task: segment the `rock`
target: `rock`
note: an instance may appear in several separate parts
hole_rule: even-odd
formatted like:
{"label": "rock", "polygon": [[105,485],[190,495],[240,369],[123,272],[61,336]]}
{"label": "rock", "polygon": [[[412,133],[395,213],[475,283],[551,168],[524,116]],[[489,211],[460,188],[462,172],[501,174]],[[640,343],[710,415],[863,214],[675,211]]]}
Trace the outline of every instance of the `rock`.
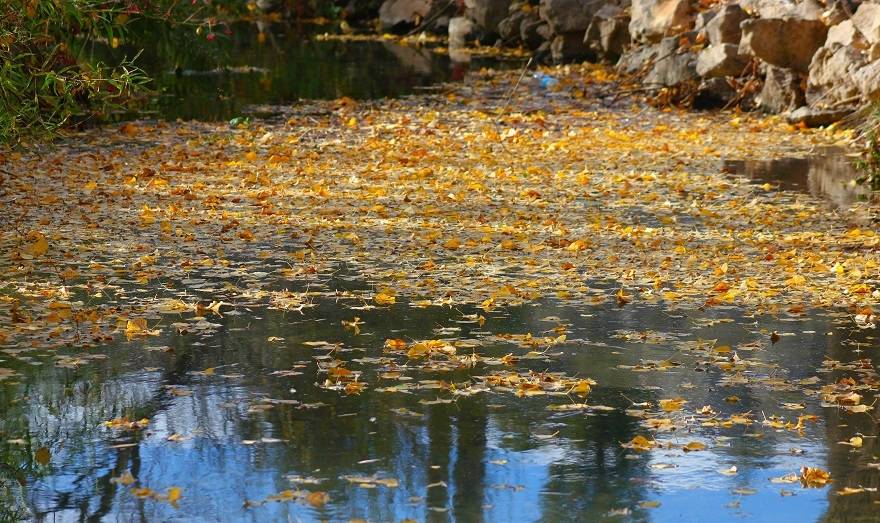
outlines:
{"label": "rock", "polygon": [[737,91],[731,83],[723,78],[710,78],[702,81],[699,86],[692,105],[696,109],[707,109],[711,108],[724,107],[731,103],[737,97]]}
{"label": "rock", "polygon": [[855,13],[852,17],[852,21],[854,25],[862,34],[870,44],[880,43],[880,4],[866,2],[861,4]]}
{"label": "rock", "polygon": [[823,22],[830,27],[841,23],[846,20],[850,20],[850,16],[855,10],[848,0],[832,0],[831,2],[827,2],[828,6],[821,16]]}
{"label": "rock", "polygon": [[507,16],[510,3],[510,0],[465,0],[466,11],[469,18],[473,20],[475,24],[486,32],[492,34],[498,34],[498,24]]}
{"label": "rock", "polygon": [[823,45],[827,35],[827,28],[820,20],[808,20],[800,18],[771,18],[769,19],[751,19],[741,22],[742,36],[739,46],[740,53],[754,55],[771,65],[807,72],[814,53]]}
{"label": "rock", "polygon": [[449,20],[448,27],[448,47],[460,49],[466,46],[466,39],[470,36],[474,29],[474,23],[470,18],[464,17],[454,17]]}
{"label": "rock", "polygon": [[853,83],[858,87],[863,101],[868,102],[875,102],[880,101],[880,61],[874,61],[856,71],[853,75]]}
{"label": "rock", "polygon": [[694,30],[698,32],[698,33],[705,32],[706,27],[711,20],[715,17],[717,13],[716,11],[709,10],[698,13],[695,18],[694,26]]}
{"label": "rock", "polygon": [[773,113],[780,113],[801,106],[806,103],[802,82],[802,75],[796,71],[772,66],[768,66],[763,87],[756,101],[758,106],[765,111]]}
{"label": "rock", "polygon": [[812,20],[820,20],[822,13],[822,6],[815,0],[803,0],[799,1],[785,0],[740,0],[741,7],[748,12],[761,18],[784,18],[788,17]]}
{"label": "rock", "polygon": [[868,61],[871,62],[878,60],[880,60],[880,43],[876,43],[871,45],[868,51],[867,56]]}
{"label": "rock", "polygon": [[617,63],[616,67],[622,74],[632,74],[650,65],[660,56],[661,44],[651,44],[635,47],[623,53]]}
{"label": "rock", "polygon": [[697,55],[696,71],[700,76],[710,78],[714,77],[739,76],[749,63],[749,58],[739,54],[737,45],[731,44],[715,44],[705,48]]}
{"label": "rock", "polygon": [[673,34],[687,30],[692,22],[688,0],[633,0],[629,28],[633,41],[640,42],[658,42],[668,34]]}
{"label": "rock", "polygon": [[820,104],[827,105],[858,96],[859,90],[852,77],[853,73],[864,65],[864,59],[860,52],[851,47],[836,46],[833,48],[823,47],[816,53],[810,66],[806,95],[807,102],[813,106]]}
{"label": "rock", "polygon": [[853,112],[853,108],[821,109],[817,109],[806,106],[804,106],[786,114],[786,120],[791,124],[798,124],[802,123],[808,127],[812,127],[827,126],[839,121],[848,115]]}
{"label": "rock", "polygon": [[379,18],[382,29],[386,31],[401,31],[409,28],[414,27],[443,8],[440,1],[430,0],[385,0],[380,7],[379,12]]}
{"label": "rock", "polygon": [[747,13],[737,4],[727,4],[718,11],[717,15],[710,20],[706,26],[706,35],[711,45],[726,44],[739,44],[742,33],[740,26],[741,22],[749,18]]}
{"label": "rock", "polygon": [[533,50],[540,46],[543,41],[548,40],[547,36],[550,26],[535,15],[524,20],[520,27],[520,39],[526,47]]}
{"label": "rock", "polygon": [[516,11],[500,22],[498,26],[498,31],[502,40],[505,45],[511,45],[519,42],[521,33],[521,25],[527,18],[527,13],[523,11]]}
{"label": "rock", "polygon": [[558,35],[565,33],[576,32],[583,33],[589,25],[592,17],[601,6],[601,2],[593,0],[541,0],[539,10],[541,18],[548,23],[552,31]]}
{"label": "rock", "polygon": [[581,31],[567,32],[569,33],[557,34],[553,39],[550,46],[551,54],[553,61],[558,63],[567,61],[587,59],[593,56],[590,50],[583,42],[583,35]]}
{"label": "rock", "polygon": [[824,47],[831,48],[837,46],[850,46],[862,49],[867,49],[867,44],[861,34],[856,28],[851,19],[848,19],[840,23],[829,28]]}
{"label": "rock", "polygon": [[660,44],[659,53],[653,66],[643,82],[649,86],[674,86],[698,78],[696,67],[697,58],[695,53],[691,51],[678,51],[678,36],[664,38]]}
{"label": "rock", "polygon": [[622,8],[613,4],[605,4],[594,16],[584,36],[584,43],[599,56],[608,60],[617,60],[623,53],[624,49],[630,42],[630,36],[628,27],[630,19]]}

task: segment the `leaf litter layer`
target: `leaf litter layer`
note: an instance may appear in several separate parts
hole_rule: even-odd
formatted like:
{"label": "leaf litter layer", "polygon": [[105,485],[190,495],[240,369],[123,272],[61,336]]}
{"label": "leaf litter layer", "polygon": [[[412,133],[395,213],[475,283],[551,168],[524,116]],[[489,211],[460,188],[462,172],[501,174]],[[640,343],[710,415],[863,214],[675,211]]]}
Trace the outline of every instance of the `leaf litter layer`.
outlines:
{"label": "leaf litter layer", "polygon": [[[865,216],[833,214],[811,197],[747,183],[721,172],[721,159],[805,155],[813,148],[846,140],[845,131],[809,131],[753,115],[659,111],[595,96],[620,88],[605,69],[585,66],[558,69],[559,87],[549,92],[517,84],[516,74],[484,73],[466,86],[450,86],[444,94],[359,104],[349,99],[296,104],[276,120],[241,127],[204,123],[155,124],[139,122],[90,131],[47,150],[6,155],[2,170],[0,345],[7,356],[18,359],[35,350],[98,347],[118,338],[207,335],[223,327],[216,318],[267,308],[303,315],[331,299],[347,318],[338,328],[356,337],[364,326],[363,315],[399,306],[460,308],[463,321],[482,327],[492,311],[537,302],[574,306],[634,307],[641,303],[686,310],[736,307],[752,314],[800,314],[821,309],[851,316],[857,327],[873,328],[873,308],[878,300],[878,236]],[[570,334],[563,323],[541,334],[487,332],[479,339],[457,339],[455,330],[437,332],[437,339],[386,338],[356,362],[344,360],[341,344],[314,340],[317,389],[345,395],[429,391],[436,403],[485,392],[562,398],[547,407],[560,413],[614,409],[585,401],[600,382],[559,369],[547,370]],[[777,333],[733,349],[710,340],[680,340],[672,333],[616,330],[609,338],[670,345],[686,357],[620,366],[634,372],[662,372],[686,364],[721,370],[721,385],[752,383],[771,390],[790,390],[856,415],[869,411],[875,383],[869,363],[828,361],[822,371],[852,371],[862,378],[823,385],[816,378],[800,382],[777,379],[775,366],[746,356],[779,340]],[[759,425],[796,434],[816,420],[813,415],[759,417],[753,412],[727,413],[671,396],[656,403],[632,403],[626,414],[638,418],[645,432],[620,445],[636,453],[665,449],[691,453],[706,449],[703,441],[663,441],[651,435],[688,427],[725,428]],[[435,373],[477,369],[465,380],[394,381],[412,369]],[[287,490],[269,501],[296,501],[319,507],[328,500],[321,494]],[[104,356],[88,349],[74,355],[58,352],[56,366],[77,367]],[[825,486],[828,473],[806,466],[794,479],[807,487]],[[339,275],[365,284],[341,292],[321,284]],[[142,430],[150,420],[109,419],[113,430]],[[0,380],[16,379],[16,371],[1,368]],[[797,412],[803,405],[794,400],[781,408]],[[484,350],[483,344],[508,348],[507,352]],[[354,483],[376,485],[379,480],[358,478]],[[179,490],[163,497],[177,503]]]}

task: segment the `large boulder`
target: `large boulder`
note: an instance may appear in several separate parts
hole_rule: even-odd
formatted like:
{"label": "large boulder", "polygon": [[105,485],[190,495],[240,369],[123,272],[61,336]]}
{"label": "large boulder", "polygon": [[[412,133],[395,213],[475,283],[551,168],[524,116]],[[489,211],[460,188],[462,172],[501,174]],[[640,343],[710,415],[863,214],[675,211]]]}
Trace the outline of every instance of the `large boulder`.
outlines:
{"label": "large boulder", "polygon": [[386,31],[402,31],[416,26],[443,8],[440,1],[434,0],[385,0],[380,7],[379,12],[379,18],[382,29]]}
{"label": "large boulder", "polygon": [[667,35],[679,33],[689,29],[693,22],[690,12],[690,6],[688,0],[633,0],[631,10],[631,20],[628,28],[634,42],[658,42]]}
{"label": "large boulder", "polygon": [[819,105],[828,106],[840,101],[852,99],[859,96],[859,89],[853,80],[853,74],[865,64],[862,54],[856,49],[846,46],[836,46],[833,48],[823,47],[815,54],[810,67],[806,93],[807,101],[810,105]]}
{"label": "large boulder", "polygon": [[756,100],[758,107],[768,112],[775,113],[780,113],[791,110],[804,105],[806,101],[803,88],[803,74],[793,70],[771,66],[767,66],[765,80],[761,91]]}
{"label": "large boulder", "polygon": [[841,120],[853,112],[853,108],[849,107],[840,108],[820,109],[804,106],[788,113],[786,117],[789,124],[802,124],[808,127],[817,127],[830,125]]}
{"label": "large boulder", "polygon": [[880,4],[874,3],[866,2],[861,4],[853,16],[852,21],[854,25],[864,36],[866,40],[872,44],[876,43],[880,43]]}
{"label": "large boulder", "polygon": [[854,23],[851,19],[847,19],[836,25],[829,28],[824,46],[828,48],[832,48],[836,46],[850,46],[862,49],[867,49],[867,44],[862,35],[855,27]]}
{"label": "large boulder", "polygon": [[714,45],[725,44],[737,44],[740,42],[742,31],[740,27],[741,22],[749,18],[748,14],[737,4],[727,4],[720,9],[717,13],[706,25],[705,31],[710,44]]}
{"label": "large boulder", "polygon": [[535,20],[539,20],[537,16],[522,10],[518,10],[511,13],[499,23],[498,28],[499,35],[505,45],[509,45],[516,44],[520,39],[522,24],[533,15]]}
{"label": "large boulder", "polygon": [[573,31],[567,33],[557,34],[552,41],[550,47],[552,58],[556,63],[593,58],[593,55],[588,47],[583,43],[583,35],[581,31]]}
{"label": "large boulder", "polygon": [[823,6],[816,0],[740,0],[741,7],[748,12],[760,18],[784,18],[789,17],[813,20],[818,20],[822,17],[823,11]]}
{"label": "large boulder", "polygon": [[625,48],[630,42],[630,36],[628,27],[630,19],[622,7],[612,4],[606,4],[595,14],[584,36],[584,43],[601,58],[608,60],[616,60],[622,55]]}
{"label": "large boulder", "polygon": [[814,53],[823,45],[827,35],[827,28],[820,20],[809,20],[801,18],[770,18],[768,19],[751,19],[743,21],[741,27],[743,31],[739,46],[740,53],[753,55],[774,66],[793,69],[804,72],[808,70]]}
{"label": "large boulder", "polygon": [[465,0],[468,17],[474,21],[476,25],[486,32],[492,34],[498,34],[498,24],[507,16],[510,0]]}
{"label": "large boulder", "polygon": [[548,23],[553,32],[558,35],[563,33],[580,32],[582,40],[583,33],[589,25],[593,15],[601,7],[601,2],[593,0],[541,0],[539,10],[541,18]]}
{"label": "large boulder", "polygon": [[714,77],[739,76],[747,66],[750,60],[747,56],[740,55],[738,49],[738,45],[721,43],[710,45],[701,51],[697,56],[696,71],[700,76],[709,78]]}
{"label": "large boulder", "polygon": [[859,89],[863,101],[868,102],[875,102],[880,101],[880,59],[867,65],[854,72],[853,77],[853,81]]}
{"label": "large boulder", "polygon": [[697,56],[693,51],[678,49],[679,38],[674,36],[665,38],[660,43],[660,53],[655,60],[653,66],[645,78],[644,83],[648,86],[673,86],[699,78],[696,69]]}
{"label": "large boulder", "polygon": [[532,16],[524,20],[520,27],[520,36],[523,43],[528,48],[533,50],[538,48],[544,41],[549,40],[551,36],[551,32],[548,24],[536,16]]}
{"label": "large boulder", "polygon": [[666,49],[662,43],[643,45],[628,49],[623,53],[618,61],[616,66],[619,71],[624,74],[632,74],[652,65],[655,60],[660,57],[662,52],[670,53],[674,52],[676,48]]}

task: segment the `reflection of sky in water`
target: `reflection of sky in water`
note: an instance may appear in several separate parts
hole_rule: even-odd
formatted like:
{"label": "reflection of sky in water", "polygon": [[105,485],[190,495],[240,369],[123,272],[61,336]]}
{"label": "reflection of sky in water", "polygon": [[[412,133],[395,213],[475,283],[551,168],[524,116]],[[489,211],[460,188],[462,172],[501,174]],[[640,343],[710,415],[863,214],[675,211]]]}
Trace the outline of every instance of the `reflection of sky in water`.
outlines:
{"label": "reflection of sky in water", "polygon": [[[436,390],[391,394],[368,390],[386,383],[369,374],[372,365],[354,366],[367,372],[368,392],[350,397],[315,388],[315,349],[303,348],[303,340],[339,340],[347,347],[379,347],[386,337],[431,338],[438,327],[461,326],[463,339],[478,327],[457,323],[463,312],[441,308],[409,309],[402,303],[388,311],[358,311],[368,327],[358,338],[339,329],[336,306],[324,303],[307,315],[260,312],[261,320],[247,317],[217,319],[227,327],[200,340],[170,335],[105,348],[108,358],[71,371],[44,366],[29,370],[27,401],[9,405],[0,421],[8,437],[21,436],[13,422],[25,418],[34,442],[52,447],[51,473],[31,478],[26,495],[34,510],[58,521],[74,521],[85,515],[130,521],[261,521],[365,518],[372,520],[486,521],[591,520],[627,508],[630,519],[660,521],[751,520],[816,521],[829,509],[829,489],[804,489],[798,484],[773,484],[769,479],[797,472],[804,465],[832,469],[833,475],[853,475],[858,468],[835,442],[876,429],[858,418],[833,418],[800,391],[769,390],[766,386],[735,383],[725,388],[719,370],[693,371],[705,356],[678,349],[679,342],[713,338],[733,347],[764,338],[769,330],[787,334],[774,346],[741,354],[758,363],[745,374],[753,376],[777,375],[790,381],[815,375],[824,358],[851,359],[848,344],[867,335],[834,325],[832,314],[810,318],[764,317],[717,324],[711,320],[736,315],[732,310],[670,311],[644,304],[621,309],[604,305],[581,310],[542,305],[492,312],[484,329],[490,332],[542,332],[556,324],[548,315],[570,324],[570,343],[552,363],[537,360],[532,368],[560,370],[598,380],[588,403],[624,409],[633,403],[683,395],[688,401],[684,414],[710,404],[723,418],[750,410],[756,424],[725,429],[697,426],[657,435],[658,441],[680,445],[699,440],[709,449],[692,453],[663,448],[639,454],[620,448],[620,443],[652,432],[621,412],[549,412],[546,397],[517,398],[510,394],[480,394],[448,404],[419,404],[450,395]],[[180,507],[133,498],[129,490],[109,481],[129,468],[142,485],[161,492],[174,485],[184,489]],[[295,488],[328,491],[331,502],[319,510],[302,503],[272,503],[243,509],[243,503]],[[764,415],[781,415],[792,421],[801,412],[820,415],[803,436],[760,426]],[[104,430],[100,423],[124,413],[151,419],[149,430],[140,436]],[[618,367],[669,357],[682,365],[666,372],[638,373]],[[400,487],[367,489],[350,484],[343,475],[398,478]],[[263,410],[274,398],[326,404],[311,410],[277,403]],[[492,341],[481,350],[499,356],[518,349]],[[623,339],[627,332],[656,332],[651,343]],[[370,349],[339,353],[344,360],[380,355]],[[295,485],[287,476],[320,477],[321,485]],[[780,402],[806,402],[805,411],[781,411]],[[270,373],[299,366],[303,376],[279,377]],[[242,444],[259,438],[280,438],[283,442]],[[191,438],[177,444],[165,440],[173,433]],[[408,371],[415,380],[444,376]],[[174,353],[148,352],[146,348],[172,346]],[[284,336],[284,344],[266,344],[267,336]],[[736,465],[739,474],[727,477],[718,471]],[[459,383],[470,379],[467,373],[446,378]],[[639,503],[660,501],[658,508],[640,508]],[[216,366],[213,376],[192,374]],[[741,399],[734,405],[723,400],[734,394]],[[477,368],[472,374],[481,375],[496,369]],[[733,491],[744,488],[756,490],[750,495]],[[837,378],[818,374],[823,382]]]}

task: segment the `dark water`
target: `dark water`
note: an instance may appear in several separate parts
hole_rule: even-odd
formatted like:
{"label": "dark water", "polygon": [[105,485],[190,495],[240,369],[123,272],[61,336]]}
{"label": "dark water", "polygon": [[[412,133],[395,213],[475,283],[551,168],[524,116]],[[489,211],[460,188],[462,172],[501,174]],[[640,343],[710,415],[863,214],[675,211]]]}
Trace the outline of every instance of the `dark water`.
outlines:
{"label": "dark water", "polygon": [[94,50],[99,56],[117,60],[142,50],[137,63],[154,78],[158,96],[147,108],[165,119],[226,120],[260,110],[259,105],[286,104],[302,99],[335,99],[345,96],[357,99],[371,99],[402,96],[439,83],[459,79],[467,68],[496,67],[519,67],[518,63],[476,58],[469,64],[454,63],[446,56],[422,47],[398,44],[392,41],[367,41],[349,42],[319,39],[320,34],[339,32],[337,27],[307,25],[265,24],[254,22],[236,22],[227,28],[217,27],[214,40],[208,41],[204,33],[197,35],[192,28],[170,28],[155,24],[133,27],[124,45],[113,51],[107,48]]}
{"label": "dark water", "polygon": [[[366,519],[372,521],[844,521],[874,521],[876,492],[837,497],[832,491],[847,486],[876,486],[877,425],[871,414],[845,414],[791,384],[818,375],[820,384],[874,375],[874,365],[855,371],[818,372],[827,358],[846,363],[870,356],[877,343],[873,330],[856,329],[846,313],[744,317],[733,309],[670,311],[658,305],[569,307],[546,302],[487,313],[482,328],[466,315],[479,311],[440,307],[418,308],[400,302],[386,310],[351,311],[331,296],[361,284],[327,277],[311,283],[316,305],[298,312],[242,308],[206,319],[215,331],[198,331],[193,315],[162,315],[163,335],[89,350],[48,353],[7,346],[0,363],[22,375],[0,383],[0,493],[7,519],[15,514],[39,521],[294,521]],[[480,362],[472,368],[425,370],[381,350],[386,338],[465,340],[481,356],[525,355],[527,351],[496,336],[507,333],[543,335],[558,327],[567,331],[568,341],[517,367],[593,378],[598,382],[587,401],[600,409],[554,412],[546,407],[584,401],[567,395],[523,397],[495,389],[471,395],[457,394],[501,369]],[[625,409],[677,395],[688,401],[686,412],[711,404],[720,418],[751,411],[755,424],[725,428],[693,425],[655,435],[663,443],[704,442],[708,450],[684,454],[679,447],[638,453],[619,446],[639,434],[654,434]],[[318,367],[339,359],[367,385],[363,393],[350,395],[320,387],[326,378]],[[697,349],[702,339],[733,347],[750,362],[747,370],[730,374],[706,362],[712,359]],[[806,489],[797,484],[775,484],[769,480],[795,472],[804,464],[829,470],[836,481],[831,489]],[[803,433],[761,426],[765,415],[791,418],[803,413],[819,416]],[[259,501],[288,489],[327,492],[330,501],[318,508],[302,501]],[[172,486],[183,489],[178,505],[132,495],[137,485],[161,492]],[[104,427],[102,422],[122,416],[150,421],[143,431],[118,431]],[[345,477],[394,479],[398,486],[361,487]],[[634,371],[631,367],[666,360],[674,362],[666,371]],[[340,325],[355,313],[364,321],[359,335]],[[854,449],[836,443],[862,433],[865,447]],[[130,487],[113,481],[128,471],[138,482]],[[804,410],[792,413],[779,408],[784,403],[804,403]],[[192,325],[189,334],[175,334],[174,322]],[[39,448],[49,449],[49,463],[40,464]],[[391,386],[409,386],[405,392],[376,391]],[[771,330],[783,335],[775,345],[767,340]],[[304,343],[320,341],[338,344],[335,348]],[[720,473],[736,465],[735,476]],[[80,358],[74,366],[64,356]]]}

